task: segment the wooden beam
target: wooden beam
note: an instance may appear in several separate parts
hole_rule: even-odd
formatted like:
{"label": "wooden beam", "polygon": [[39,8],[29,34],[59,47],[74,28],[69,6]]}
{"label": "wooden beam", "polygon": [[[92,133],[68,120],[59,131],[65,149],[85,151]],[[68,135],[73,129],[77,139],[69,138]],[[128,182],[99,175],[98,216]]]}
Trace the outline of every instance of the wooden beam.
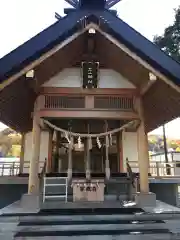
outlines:
{"label": "wooden beam", "polygon": [[77,88],[70,88],[52,87],[44,87],[40,88],[39,94],[56,94],[67,95],[71,94],[88,95],[135,95],[135,96],[139,95],[139,91],[137,89],[121,88],[123,89],[117,88],[103,88],[89,89]]}
{"label": "wooden beam", "polygon": [[105,111],[99,110],[95,111],[77,110],[66,110],[62,111],[46,110],[42,110],[38,112],[39,117],[54,118],[72,118],[76,119],[80,118],[87,119],[97,119],[95,118],[102,119],[117,119],[115,120],[122,119],[138,119],[138,114],[136,113],[131,112],[115,111]]}
{"label": "wooden beam", "polygon": [[144,84],[140,91],[140,94],[143,95],[148,91],[155,82],[156,81],[152,81],[150,80],[145,84]]}

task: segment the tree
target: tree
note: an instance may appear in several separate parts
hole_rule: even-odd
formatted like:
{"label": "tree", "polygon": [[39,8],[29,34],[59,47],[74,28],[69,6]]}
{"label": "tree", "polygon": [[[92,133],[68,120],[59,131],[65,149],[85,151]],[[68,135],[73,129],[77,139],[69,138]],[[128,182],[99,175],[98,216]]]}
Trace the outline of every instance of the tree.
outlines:
{"label": "tree", "polygon": [[17,133],[13,130],[9,128],[6,129],[0,132],[0,155],[5,157],[6,156],[14,156],[12,155],[19,156],[20,154],[21,136],[21,135]]}
{"label": "tree", "polygon": [[155,36],[154,39],[154,43],[156,44],[165,52],[170,56],[175,59],[175,60],[180,62],[180,5],[178,9],[175,9],[175,20],[173,24],[166,28],[163,35],[161,36]]}

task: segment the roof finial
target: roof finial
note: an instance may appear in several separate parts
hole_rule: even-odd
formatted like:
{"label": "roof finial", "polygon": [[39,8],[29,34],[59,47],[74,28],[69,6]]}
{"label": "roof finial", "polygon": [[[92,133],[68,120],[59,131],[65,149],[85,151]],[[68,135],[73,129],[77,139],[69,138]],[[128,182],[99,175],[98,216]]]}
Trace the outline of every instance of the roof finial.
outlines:
{"label": "roof finial", "polygon": [[64,0],[74,8],[77,9],[87,8],[90,9],[88,8],[100,9],[98,8],[102,9],[104,8],[109,9],[122,0]]}
{"label": "roof finial", "polygon": [[106,4],[106,0],[79,0],[79,8],[82,9],[93,9],[91,8],[96,9],[104,9]]}
{"label": "roof finial", "polygon": [[[108,9],[108,10],[114,6],[116,4],[122,0],[64,0],[74,8],[68,8],[64,9],[64,13],[67,14],[68,14],[74,11],[84,9],[90,9],[99,10]],[[55,17],[58,21],[59,20],[62,18],[56,11],[55,16]],[[117,13],[117,12],[113,10],[109,10],[116,15]]]}

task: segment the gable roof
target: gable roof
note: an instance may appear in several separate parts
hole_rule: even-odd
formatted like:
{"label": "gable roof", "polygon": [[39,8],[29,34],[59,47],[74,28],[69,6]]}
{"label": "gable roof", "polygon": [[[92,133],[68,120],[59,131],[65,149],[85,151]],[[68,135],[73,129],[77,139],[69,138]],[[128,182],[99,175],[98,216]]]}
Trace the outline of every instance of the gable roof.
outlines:
{"label": "gable roof", "polygon": [[[35,81],[26,81],[25,73],[32,68],[35,69],[39,87],[52,76],[67,66],[73,66],[78,60],[76,58],[82,55],[83,51],[82,45],[86,34],[85,32],[88,28],[84,28],[84,19],[86,19],[86,23],[88,27],[92,26],[97,27],[97,46],[101,48],[98,53],[100,58],[100,62],[120,72],[129,78],[132,82],[137,80],[137,86],[142,87],[150,71],[157,73],[157,77],[164,80],[156,81],[146,93],[142,97],[144,106],[145,124],[148,132],[171,120],[179,116],[180,108],[180,64],[175,61],[167,55],[156,46],[120,19],[107,10],[75,10],[16,49],[0,60],[0,121],[19,132],[26,132],[32,130],[32,114],[35,100],[38,94],[34,88]],[[131,65],[134,72],[134,69],[137,74],[128,70]],[[103,49],[110,49],[107,52]],[[83,59],[80,57],[79,62]],[[95,23],[92,25],[88,24]]]}
{"label": "gable roof", "polygon": [[0,84],[2,82],[16,73],[38,58],[43,54],[52,49],[56,45],[62,42],[83,26],[79,23],[85,18],[90,19],[89,21],[96,23],[100,20],[103,31],[111,35],[122,43],[157,70],[169,78],[178,86],[180,86],[180,64],[167,55],[154,44],[148,40],[140,34],[119,18],[115,16],[107,10],[97,11],[93,11],[79,10],[80,11],[75,11],[69,14],[34,37],[7,55],[0,59]]}
{"label": "gable roof", "polygon": [[40,33],[11,52],[2,58],[0,60],[0,84],[7,78],[11,76],[19,71],[27,65],[33,61],[37,59],[44,53],[45,53],[51,49],[56,45],[62,42],[70,36],[77,31],[78,24],[77,24],[80,19],[84,16],[85,12],[74,12],[67,16],[66,16]]}

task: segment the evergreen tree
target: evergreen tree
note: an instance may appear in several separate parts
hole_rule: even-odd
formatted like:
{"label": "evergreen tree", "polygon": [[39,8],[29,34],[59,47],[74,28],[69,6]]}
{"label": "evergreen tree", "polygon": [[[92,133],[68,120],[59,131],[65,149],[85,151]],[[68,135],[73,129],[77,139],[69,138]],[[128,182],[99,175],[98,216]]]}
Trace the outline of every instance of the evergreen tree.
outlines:
{"label": "evergreen tree", "polygon": [[173,24],[165,29],[164,34],[161,36],[155,36],[154,39],[154,43],[158,45],[160,48],[177,61],[179,61],[180,63],[180,5],[178,9],[175,9],[175,20]]}

